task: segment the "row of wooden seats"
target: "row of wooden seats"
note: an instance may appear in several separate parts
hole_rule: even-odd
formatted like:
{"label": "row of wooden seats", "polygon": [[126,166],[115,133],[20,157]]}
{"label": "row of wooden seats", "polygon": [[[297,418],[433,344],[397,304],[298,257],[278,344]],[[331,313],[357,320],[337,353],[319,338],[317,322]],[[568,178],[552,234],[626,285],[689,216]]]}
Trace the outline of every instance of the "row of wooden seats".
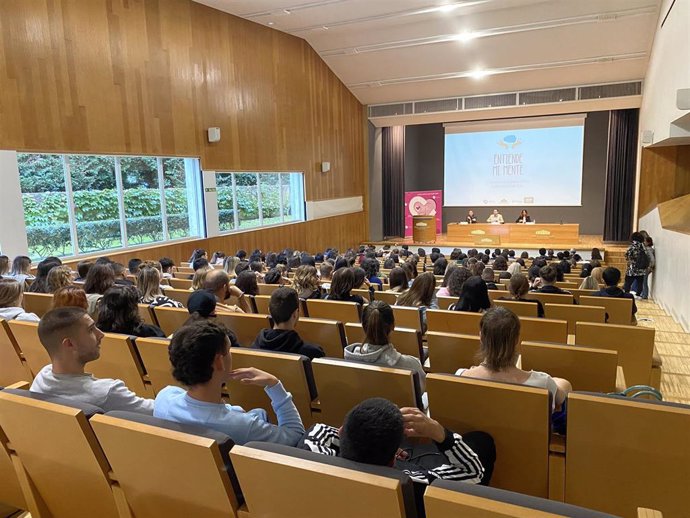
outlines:
{"label": "row of wooden seats", "polygon": [[[3,480],[0,499],[39,516],[71,517],[92,516],[323,516],[327,514],[367,516],[417,516],[413,506],[404,504],[398,485],[364,475],[380,468],[338,465],[344,461],[276,445],[252,443],[231,449],[232,469],[226,455],[232,442],[215,432],[125,413],[102,416],[89,405],[59,404],[43,396],[0,390],[0,470]],[[690,451],[684,439],[690,429],[690,408],[684,405],[658,404],[574,392],[569,399],[568,448],[563,477],[554,477],[559,467],[549,432],[550,402],[545,390],[437,375],[429,376],[429,391],[433,418],[459,433],[482,428],[493,435],[498,453],[492,485],[530,495],[546,497],[632,518],[641,505],[657,508],[668,516],[683,516],[687,509],[685,489],[690,463]],[[449,503],[438,502],[427,509],[427,516],[448,516]],[[398,510],[384,496],[385,488],[397,494]],[[493,500],[495,491],[476,489]],[[509,516],[543,516],[529,511]],[[488,507],[475,516],[490,516]],[[595,516],[587,514],[563,514],[554,516]],[[393,473],[401,482],[402,472]],[[347,471],[330,469],[335,465]]]}

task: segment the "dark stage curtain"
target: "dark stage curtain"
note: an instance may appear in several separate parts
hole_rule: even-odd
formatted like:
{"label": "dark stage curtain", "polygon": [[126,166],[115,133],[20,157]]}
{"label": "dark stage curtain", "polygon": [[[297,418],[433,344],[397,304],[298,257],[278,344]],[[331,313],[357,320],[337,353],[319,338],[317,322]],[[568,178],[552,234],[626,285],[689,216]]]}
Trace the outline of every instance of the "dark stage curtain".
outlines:
{"label": "dark stage curtain", "polygon": [[395,126],[393,127],[384,127],[382,131],[382,188],[383,220],[383,231],[384,237],[404,237],[404,169],[405,147],[405,126]]}
{"label": "dark stage curtain", "polygon": [[608,150],[605,205],[604,241],[628,241],[633,225],[633,218],[637,148],[639,113],[638,109],[610,111],[610,117],[608,143]]}

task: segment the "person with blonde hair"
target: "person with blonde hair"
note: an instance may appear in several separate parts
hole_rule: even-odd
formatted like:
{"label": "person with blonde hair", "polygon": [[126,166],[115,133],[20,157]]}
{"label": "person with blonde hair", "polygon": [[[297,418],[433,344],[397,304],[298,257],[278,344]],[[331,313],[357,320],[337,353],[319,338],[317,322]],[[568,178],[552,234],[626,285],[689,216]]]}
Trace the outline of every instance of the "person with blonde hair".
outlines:
{"label": "person with blonde hair", "polygon": [[192,280],[192,284],[190,288],[191,291],[196,291],[202,289],[208,272],[212,270],[209,266],[208,268],[204,267],[195,271]]}
{"label": "person with blonde hair", "polygon": [[497,307],[489,310],[483,315],[480,321],[480,349],[478,355],[479,365],[468,369],[462,368],[457,371],[456,375],[489,380],[493,381],[519,384],[547,389],[552,397],[552,410],[560,410],[566,399],[568,393],[572,391],[572,386],[569,381],[561,378],[555,378],[544,372],[522,370],[516,366],[519,355],[520,333],[521,324],[519,318],[511,311],[502,307]]}
{"label": "person with blonde hair", "polygon": [[593,268],[590,275],[594,278],[598,284],[605,284],[604,277],[603,279],[604,268],[600,266]]}
{"label": "person with blonde hair", "polygon": [[9,257],[5,255],[0,255],[0,276],[4,277],[5,276],[9,273]]}
{"label": "person with blonde hair", "polygon": [[241,261],[240,257],[234,256],[227,256],[223,262],[223,268],[229,276],[231,280],[235,279],[237,276],[235,269]]}
{"label": "person with blonde hair", "polygon": [[317,270],[314,266],[306,265],[302,265],[296,269],[292,285],[293,289],[297,291],[299,299],[318,299],[322,297]]}
{"label": "person with blonde hair", "polygon": [[521,273],[521,267],[520,263],[516,262],[512,262],[508,267],[507,271],[511,276],[518,273]]}
{"label": "person with blonde hair", "polygon": [[4,278],[0,278],[0,319],[36,322],[40,320],[38,316],[32,313],[26,313],[22,307],[23,295],[24,292],[23,283],[14,279]]}
{"label": "person with blonde hair", "polygon": [[56,290],[71,285],[73,281],[71,269],[67,266],[55,266],[49,272],[47,278],[47,287],[49,293],[55,293]]}
{"label": "person with blonde hair", "polygon": [[53,294],[53,299],[51,309],[63,307],[77,307],[86,310],[88,309],[88,303],[86,293],[81,287],[74,285],[69,285],[57,289]]}
{"label": "person with blonde hair", "polygon": [[597,281],[591,275],[584,278],[579,287],[579,289],[584,290],[599,290],[599,285]]}
{"label": "person with blonde hair", "polygon": [[26,279],[34,279],[34,276],[30,273],[31,263],[31,259],[27,256],[16,256],[12,263],[12,267],[10,271],[6,276],[13,278],[19,282],[23,284]]}
{"label": "person with blonde hair", "polygon": [[141,295],[139,302],[154,307],[167,307],[182,308],[183,304],[164,295],[159,284],[161,279],[159,270],[152,266],[141,266],[138,271],[137,276],[137,286]]}

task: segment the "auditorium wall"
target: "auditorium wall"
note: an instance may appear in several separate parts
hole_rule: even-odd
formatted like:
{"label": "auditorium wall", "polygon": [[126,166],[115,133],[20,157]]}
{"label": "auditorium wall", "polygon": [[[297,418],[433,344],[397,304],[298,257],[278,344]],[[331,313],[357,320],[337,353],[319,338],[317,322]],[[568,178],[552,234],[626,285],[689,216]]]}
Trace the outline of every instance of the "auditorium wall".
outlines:
{"label": "auditorium wall", "polygon": [[[187,0],[26,0],[0,2],[0,140],[0,150],[200,157],[203,170],[240,171],[304,171],[307,201],[328,200],[362,196],[364,203],[363,218],[367,221],[367,138],[365,110],[306,41]],[[211,126],[221,128],[221,142],[208,144],[205,131]],[[354,245],[367,237],[368,225],[358,225]],[[334,225],[348,225],[353,218],[343,215]],[[331,162],[330,173],[321,173],[321,161]]]}
{"label": "auditorium wall", "polygon": [[[584,145],[582,207],[533,207],[528,210],[539,223],[580,223],[580,234],[597,235],[603,234],[609,111],[587,113],[585,125]],[[405,140],[405,191],[444,189],[444,129],[443,124],[407,125]],[[447,223],[464,220],[468,209],[473,208],[480,219],[488,217],[493,207],[443,207],[443,232],[445,232]],[[520,212],[521,207],[506,207],[501,211],[507,221],[514,221]],[[553,181],[557,181],[556,173]]]}

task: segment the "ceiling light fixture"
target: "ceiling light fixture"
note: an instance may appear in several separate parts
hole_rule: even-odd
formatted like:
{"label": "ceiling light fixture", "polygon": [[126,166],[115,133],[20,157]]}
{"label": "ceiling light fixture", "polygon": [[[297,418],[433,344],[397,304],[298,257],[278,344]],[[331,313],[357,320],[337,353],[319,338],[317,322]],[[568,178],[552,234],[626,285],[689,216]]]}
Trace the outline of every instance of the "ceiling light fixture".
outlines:
{"label": "ceiling light fixture", "polygon": [[267,25],[272,26],[276,23],[271,21],[267,23]]}
{"label": "ceiling light fixture", "polygon": [[491,71],[480,69],[478,69],[468,73],[468,76],[474,79],[481,79],[488,76],[492,73]]}
{"label": "ceiling light fixture", "polygon": [[459,7],[461,6],[457,4],[446,4],[448,5],[443,5],[435,8],[432,10],[440,12],[447,13],[448,13],[453,11]]}
{"label": "ceiling light fixture", "polygon": [[471,31],[467,31],[465,32],[459,33],[453,37],[455,40],[460,42],[465,43],[478,38],[480,36],[479,33]]}

